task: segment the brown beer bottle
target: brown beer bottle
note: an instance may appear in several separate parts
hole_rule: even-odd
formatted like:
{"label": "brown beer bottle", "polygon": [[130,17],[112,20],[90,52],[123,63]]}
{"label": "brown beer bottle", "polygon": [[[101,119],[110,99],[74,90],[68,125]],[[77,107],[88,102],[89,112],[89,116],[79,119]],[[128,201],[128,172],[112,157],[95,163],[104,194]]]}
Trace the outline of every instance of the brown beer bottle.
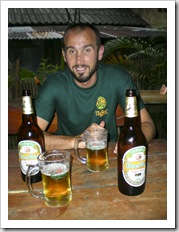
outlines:
{"label": "brown beer bottle", "polygon": [[[41,152],[45,151],[45,147],[44,138],[43,132],[37,124],[34,112],[30,90],[23,90],[22,95],[22,123],[19,129],[18,134],[18,148],[19,160],[21,171],[22,178],[25,182],[25,178],[28,167],[28,165],[33,165],[37,164],[37,157]],[[32,177],[32,183],[38,182],[42,180],[40,171],[39,173],[35,173]]]}
{"label": "brown beer bottle", "polygon": [[136,91],[132,89],[128,89],[130,90],[126,90],[126,98],[125,117],[125,121],[124,126],[121,131],[119,136],[118,143],[118,188],[121,193],[129,196],[133,196],[141,194],[145,188],[146,177],[147,165],[147,150],[148,148],[146,139],[144,135],[141,130],[140,119],[139,121],[137,102]]}

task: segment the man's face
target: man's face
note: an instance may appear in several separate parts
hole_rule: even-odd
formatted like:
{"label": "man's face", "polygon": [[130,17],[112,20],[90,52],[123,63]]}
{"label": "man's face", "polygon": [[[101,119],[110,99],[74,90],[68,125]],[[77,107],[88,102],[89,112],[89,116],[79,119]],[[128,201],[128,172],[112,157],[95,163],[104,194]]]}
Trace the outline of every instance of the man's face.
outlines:
{"label": "man's face", "polygon": [[70,70],[73,74],[77,82],[86,82],[96,75],[96,71],[98,63],[98,60],[102,59],[103,52],[104,50],[102,45],[99,50],[98,52],[98,50],[96,42],[96,38],[95,34],[91,29],[87,28],[86,30],[80,31],[68,31],[65,37],[64,44],[65,42],[65,51],[63,51],[63,53],[64,59],[68,66]]}

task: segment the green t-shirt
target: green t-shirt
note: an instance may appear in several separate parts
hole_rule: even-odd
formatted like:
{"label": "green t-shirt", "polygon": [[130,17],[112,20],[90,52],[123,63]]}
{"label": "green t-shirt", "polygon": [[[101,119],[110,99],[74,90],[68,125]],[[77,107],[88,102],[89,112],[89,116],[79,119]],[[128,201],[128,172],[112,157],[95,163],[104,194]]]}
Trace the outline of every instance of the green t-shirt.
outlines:
{"label": "green t-shirt", "polygon": [[[58,118],[58,130],[56,134],[74,136],[79,135],[93,123],[99,124],[104,119],[109,135],[109,141],[117,141],[116,114],[116,108],[118,104],[125,110],[125,99],[126,89],[136,89],[136,86],[126,70],[118,66],[99,64],[97,75],[97,81],[91,88],[81,88],[75,84],[73,76],[68,69],[54,74],[48,77],[43,85],[40,89],[35,101],[36,115],[50,122],[56,110]],[[144,108],[144,104],[141,98],[139,98],[139,107],[140,109]]]}

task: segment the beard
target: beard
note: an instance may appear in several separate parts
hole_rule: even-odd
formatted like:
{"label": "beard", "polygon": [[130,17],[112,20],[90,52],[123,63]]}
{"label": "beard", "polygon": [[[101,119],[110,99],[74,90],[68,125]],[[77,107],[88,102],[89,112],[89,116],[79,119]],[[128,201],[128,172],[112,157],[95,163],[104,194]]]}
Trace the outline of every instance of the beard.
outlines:
{"label": "beard", "polygon": [[[98,61],[96,62],[94,67],[90,69],[90,66],[88,65],[83,64],[79,65],[74,65],[70,71],[76,80],[77,81],[81,83],[88,82],[86,81],[90,80],[93,75],[97,70],[98,66]],[[83,73],[78,73],[73,70],[76,70],[78,68],[85,68],[85,70],[89,70],[88,73],[85,74],[85,72]]]}

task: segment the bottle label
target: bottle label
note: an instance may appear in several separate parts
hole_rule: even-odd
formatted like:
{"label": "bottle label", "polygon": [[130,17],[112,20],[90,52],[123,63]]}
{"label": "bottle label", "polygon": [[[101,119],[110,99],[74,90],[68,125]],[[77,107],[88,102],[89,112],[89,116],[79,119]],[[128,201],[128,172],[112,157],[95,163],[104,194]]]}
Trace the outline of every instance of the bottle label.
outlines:
{"label": "bottle label", "polygon": [[136,97],[126,97],[126,105],[125,112],[125,116],[129,118],[136,117],[138,116],[137,106],[137,102]]}
{"label": "bottle label", "polygon": [[[36,165],[37,163],[37,157],[42,151],[41,146],[37,142],[29,140],[23,140],[18,143],[18,147],[19,159],[21,171],[26,175],[27,171],[29,165]],[[36,173],[32,174],[35,175]]]}
{"label": "bottle label", "polygon": [[126,151],[123,157],[123,169],[122,167],[123,176],[126,182],[130,185],[134,187],[138,187],[142,185],[144,183],[145,179],[146,161],[146,147],[144,146],[137,146]]}
{"label": "bottle label", "polygon": [[22,99],[22,106],[23,114],[33,114],[34,113],[31,97],[29,96],[23,96]]}

